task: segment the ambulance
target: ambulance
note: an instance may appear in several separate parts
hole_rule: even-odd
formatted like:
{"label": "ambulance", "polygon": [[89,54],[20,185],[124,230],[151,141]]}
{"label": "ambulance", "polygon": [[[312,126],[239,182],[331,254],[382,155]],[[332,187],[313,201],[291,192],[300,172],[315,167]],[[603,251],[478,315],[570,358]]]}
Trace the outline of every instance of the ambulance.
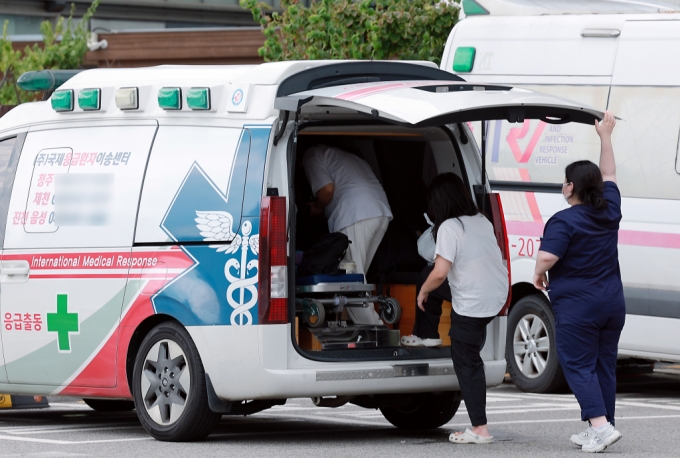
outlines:
{"label": "ambulance", "polygon": [[[618,346],[621,363],[633,365],[650,361],[680,361],[680,168],[678,153],[680,142],[680,84],[677,75],[680,70],[676,56],[680,51],[680,7],[656,1],[582,1],[464,0],[463,7],[467,16],[452,29],[440,67],[477,84],[509,84],[571,99],[612,112],[620,118],[613,133],[618,185],[622,194],[622,217],[618,249],[627,310],[626,323]],[[593,127],[576,124],[548,124],[539,120],[525,120],[520,126],[497,120],[488,123],[487,166],[492,189],[500,193],[508,229],[512,267],[512,304],[509,312],[506,351],[509,371],[517,387],[528,392],[548,392],[565,387],[554,344],[554,320],[549,300],[532,286],[534,267],[545,222],[556,212],[568,207],[561,194],[565,165],[580,159],[599,161],[599,139]]]}
{"label": "ambulance", "polygon": [[[320,321],[319,310],[300,303],[296,281],[296,246],[302,244],[297,191],[305,177],[297,165],[306,145],[339,142],[363,156],[382,180],[392,208],[397,211],[412,192],[409,187],[391,188],[386,184],[392,172],[425,185],[438,173],[453,172],[461,176],[492,223],[505,260],[508,248],[499,196],[490,192],[482,158],[466,122],[501,119],[521,123],[534,118],[551,124],[569,121],[592,124],[603,112],[564,99],[500,85],[472,84],[427,62],[305,61],[243,66],[164,66],[151,68],[83,70],[56,87],[61,74],[41,72],[22,76],[24,87],[53,90],[46,101],[22,104],[0,119],[0,224],[2,247],[0,282],[1,350],[0,393],[78,396],[97,411],[136,410],[143,427],[155,438],[166,441],[198,440],[208,435],[223,415],[248,415],[285,403],[288,398],[312,397],[319,407],[336,407],[348,403],[380,410],[391,423],[402,428],[437,428],[452,419],[462,399],[448,348],[400,348],[398,336],[412,330],[395,319],[365,331],[338,317]],[[506,309],[489,326],[483,356],[488,387],[501,383],[505,373]],[[392,276],[392,292],[411,291],[400,299],[404,313],[415,308],[415,272]],[[341,284],[348,293],[366,287],[362,281]],[[360,340],[359,331],[388,338]]]}

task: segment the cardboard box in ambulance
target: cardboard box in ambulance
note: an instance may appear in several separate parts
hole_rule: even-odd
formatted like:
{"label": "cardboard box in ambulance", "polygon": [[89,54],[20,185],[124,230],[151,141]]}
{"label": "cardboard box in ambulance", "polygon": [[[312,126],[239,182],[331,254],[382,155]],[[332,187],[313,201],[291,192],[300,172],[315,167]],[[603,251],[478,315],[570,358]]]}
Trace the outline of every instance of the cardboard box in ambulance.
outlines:
{"label": "cardboard box in ambulance", "polygon": [[[528,13],[524,2],[511,0],[465,1],[469,15],[451,31],[440,67],[478,84],[509,84],[561,96],[613,112],[619,118],[613,137],[618,185],[622,194],[622,219],[618,249],[627,310],[626,323],[618,346],[621,362],[680,361],[680,284],[677,280],[680,262],[680,163],[678,157],[680,126],[680,86],[676,77],[680,68],[674,56],[680,52],[680,12],[672,5],[661,15],[658,2],[531,2],[542,10]],[[599,162],[599,140],[593,128],[578,124],[551,125],[538,121],[526,121],[519,127],[500,121],[489,122],[487,165],[493,190],[501,194],[509,234],[512,263],[513,298],[508,320],[506,355],[513,380],[524,391],[547,392],[565,385],[555,352],[553,318],[549,301],[532,286],[534,265],[545,221],[567,205],[560,193],[566,164],[583,159]],[[542,342],[527,352],[525,327]]]}
{"label": "cardboard box in ambulance", "polygon": [[[2,264],[0,268],[3,369],[0,373],[0,392],[79,396],[96,410],[136,409],[142,425],[159,440],[191,440],[206,437],[223,415],[247,415],[284,403],[288,398],[313,397],[319,407],[336,407],[348,402],[380,410],[398,428],[436,428],[450,421],[460,404],[459,386],[446,344],[440,348],[403,348],[392,342],[367,346],[345,338],[343,350],[331,350],[316,342],[308,314],[296,306],[295,253],[303,228],[296,223],[298,191],[305,178],[296,166],[304,145],[320,142],[351,148],[373,165],[395,210],[408,205],[409,183],[425,184],[442,171],[460,174],[494,225],[502,253],[508,253],[499,197],[489,192],[480,155],[465,122],[492,119],[592,122],[603,113],[559,98],[503,86],[471,85],[429,63],[313,61],[272,63],[255,66],[173,67],[86,70],[65,82],[47,101],[19,105],[0,120]],[[490,324],[483,355],[488,386],[501,384],[505,373],[505,311]],[[374,332],[411,334],[415,303],[414,272],[396,272],[390,279],[392,295],[400,295],[404,313],[392,332],[384,325]],[[351,327],[341,320],[333,322],[340,334]],[[420,222],[424,208],[414,207]]]}

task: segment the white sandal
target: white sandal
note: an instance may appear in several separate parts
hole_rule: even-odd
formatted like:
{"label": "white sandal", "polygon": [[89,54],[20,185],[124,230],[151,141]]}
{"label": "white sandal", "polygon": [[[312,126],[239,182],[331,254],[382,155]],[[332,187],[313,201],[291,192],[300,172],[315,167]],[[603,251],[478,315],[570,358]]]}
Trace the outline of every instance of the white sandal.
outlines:
{"label": "white sandal", "polygon": [[493,436],[487,437],[480,436],[472,432],[468,427],[464,432],[460,432],[452,433],[449,437],[450,442],[454,443],[465,444],[489,444],[493,442]]}
{"label": "white sandal", "polygon": [[414,347],[423,346],[423,340],[418,337],[414,335],[408,335],[410,336],[405,336],[401,337],[401,343],[403,346]]}

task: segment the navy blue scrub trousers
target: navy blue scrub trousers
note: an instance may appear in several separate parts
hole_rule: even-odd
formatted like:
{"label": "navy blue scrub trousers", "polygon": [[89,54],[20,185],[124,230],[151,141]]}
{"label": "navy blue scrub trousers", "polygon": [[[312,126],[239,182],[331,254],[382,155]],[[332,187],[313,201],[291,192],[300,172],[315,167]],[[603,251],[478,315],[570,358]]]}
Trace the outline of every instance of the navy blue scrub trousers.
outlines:
{"label": "navy blue scrub trousers", "polygon": [[601,416],[605,416],[610,423],[615,424],[616,376],[616,364],[619,338],[625,321],[625,308],[611,311],[585,311],[580,307],[571,308],[566,314],[556,308],[555,320],[556,328],[556,342],[558,357],[568,384],[580,404],[582,421]]}

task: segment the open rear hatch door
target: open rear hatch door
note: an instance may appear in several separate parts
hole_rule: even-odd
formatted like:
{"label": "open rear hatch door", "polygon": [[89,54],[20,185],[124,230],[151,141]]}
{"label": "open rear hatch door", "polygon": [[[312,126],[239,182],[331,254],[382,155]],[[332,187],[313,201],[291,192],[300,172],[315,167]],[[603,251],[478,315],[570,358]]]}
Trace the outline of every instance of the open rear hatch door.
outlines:
{"label": "open rear hatch door", "polygon": [[391,81],[354,84],[317,88],[276,98],[275,109],[303,114],[313,107],[334,107],[352,110],[398,125],[418,127],[425,127],[464,122],[491,120],[506,120],[510,122],[522,122],[526,119],[539,119],[552,124],[575,122],[593,125],[595,119],[603,119],[602,111],[565,99],[528,90],[505,86],[472,84],[471,82],[431,81]]}

